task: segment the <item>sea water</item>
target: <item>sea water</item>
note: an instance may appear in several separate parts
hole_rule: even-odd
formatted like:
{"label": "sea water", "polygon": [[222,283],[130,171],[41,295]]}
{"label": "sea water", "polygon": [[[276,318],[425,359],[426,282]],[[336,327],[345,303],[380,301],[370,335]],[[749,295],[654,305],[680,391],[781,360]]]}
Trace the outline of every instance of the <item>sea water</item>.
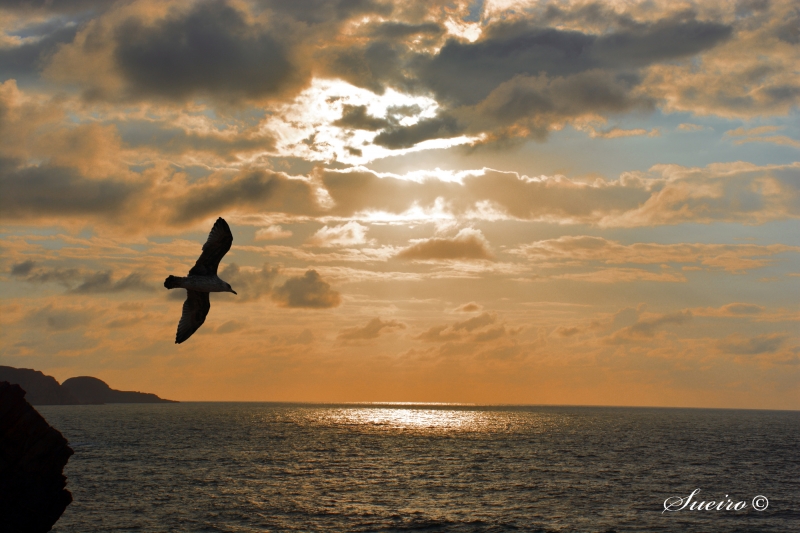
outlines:
{"label": "sea water", "polygon": [[442,405],[319,405],[259,403],[182,403],[90,406],[43,406],[38,408],[49,423],[61,431],[75,451],[65,470],[74,500],[54,528],[54,533],[122,531],[151,532],[252,532],[279,531],[615,532],[674,531],[719,532],[800,531],[800,412],[725,410],[579,407],[489,407]]}

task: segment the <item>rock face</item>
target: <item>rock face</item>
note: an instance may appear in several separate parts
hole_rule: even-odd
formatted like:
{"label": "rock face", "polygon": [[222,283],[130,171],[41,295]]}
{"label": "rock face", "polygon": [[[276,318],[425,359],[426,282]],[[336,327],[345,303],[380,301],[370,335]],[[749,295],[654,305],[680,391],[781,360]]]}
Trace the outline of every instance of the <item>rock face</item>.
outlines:
{"label": "rock face", "polygon": [[52,377],[35,370],[0,366],[0,380],[19,385],[27,392],[27,400],[33,405],[64,405],[87,404],[124,403],[175,403],[171,400],[161,399],[156,394],[128,391],[121,391],[110,388],[106,383],[99,379],[92,377],[84,376],[67,379],[61,385]]}
{"label": "rock face", "polygon": [[89,404],[120,403],[156,403],[173,402],[170,400],[161,399],[156,394],[128,391],[121,391],[110,388],[106,383],[99,379],[87,376],[83,376],[66,379],[60,386],[67,391],[82,403]]}
{"label": "rock face", "polygon": [[62,472],[70,456],[74,453],[61,433],[48,425],[44,419],[25,399],[26,392],[18,385],[0,381],[0,529],[5,533],[36,533],[49,531],[72,500],[71,493],[66,488],[66,479]]}
{"label": "rock face", "polygon": [[0,381],[6,381],[13,384],[18,384],[26,393],[26,400],[33,405],[63,405],[80,403],[69,391],[62,388],[55,378],[46,375],[39,371],[29,369],[0,366]]}

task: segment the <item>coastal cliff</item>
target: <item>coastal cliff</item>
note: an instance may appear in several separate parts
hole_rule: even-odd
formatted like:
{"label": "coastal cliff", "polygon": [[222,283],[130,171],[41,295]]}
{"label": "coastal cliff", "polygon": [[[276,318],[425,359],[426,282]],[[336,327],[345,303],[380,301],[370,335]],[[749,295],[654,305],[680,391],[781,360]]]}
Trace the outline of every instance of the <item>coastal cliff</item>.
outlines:
{"label": "coastal cliff", "polygon": [[89,404],[124,403],[176,403],[171,400],[163,399],[154,394],[132,391],[122,391],[114,389],[100,379],[87,376],[76,377],[67,379],[61,384],[54,378],[36,370],[4,366],[0,366],[0,380],[19,385],[27,394],[27,401],[34,405],[66,405]]}
{"label": "coastal cliff", "polygon": [[43,533],[49,531],[72,500],[72,495],[66,488],[66,478],[63,474],[63,470],[70,456],[74,453],[61,433],[50,426],[45,420],[25,399],[26,392],[18,385],[2,381],[0,385],[0,516],[2,520],[2,531],[9,533]]}
{"label": "coastal cliff", "polygon": [[170,400],[162,399],[155,394],[130,391],[123,391],[112,389],[104,382],[97,378],[85,376],[66,379],[60,386],[84,404],[129,403],[174,403]]}

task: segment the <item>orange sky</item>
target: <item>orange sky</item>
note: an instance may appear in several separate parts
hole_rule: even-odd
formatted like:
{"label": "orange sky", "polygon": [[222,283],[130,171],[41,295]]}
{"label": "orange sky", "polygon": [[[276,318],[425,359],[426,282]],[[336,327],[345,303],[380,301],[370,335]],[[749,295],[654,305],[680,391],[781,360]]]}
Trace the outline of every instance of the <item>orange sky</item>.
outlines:
{"label": "orange sky", "polygon": [[[117,389],[149,391],[176,400],[378,401],[689,406],[800,409],[800,160],[800,15],[794,2],[516,2],[294,0],[119,1],[5,2],[0,17],[0,364],[41,370],[61,380],[78,375],[98,376]],[[162,288],[167,274],[186,275],[217,216],[229,221],[235,240],[219,271],[239,294],[211,294],[211,310],[203,327],[181,346],[173,343],[184,295]]]}

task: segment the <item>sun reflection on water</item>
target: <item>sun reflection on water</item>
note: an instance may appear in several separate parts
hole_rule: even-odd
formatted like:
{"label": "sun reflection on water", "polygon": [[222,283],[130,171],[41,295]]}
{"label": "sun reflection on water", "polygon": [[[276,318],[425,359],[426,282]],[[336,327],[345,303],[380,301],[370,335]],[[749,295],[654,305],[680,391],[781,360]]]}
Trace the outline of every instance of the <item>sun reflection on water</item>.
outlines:
{"label": "sun reflection on water", "polygon": [[367,407],[342,408],[330,411],[326,421],[339,426],[355,426],[366,429],[390,430],[408,430],[446,432],[470,432],[493,431],[509,429],[512,424],[507,419],[500,424],[496,413],[464,408],[447,409],[446,405],[425,407],[421,405],[408,406],[374,405]]}

